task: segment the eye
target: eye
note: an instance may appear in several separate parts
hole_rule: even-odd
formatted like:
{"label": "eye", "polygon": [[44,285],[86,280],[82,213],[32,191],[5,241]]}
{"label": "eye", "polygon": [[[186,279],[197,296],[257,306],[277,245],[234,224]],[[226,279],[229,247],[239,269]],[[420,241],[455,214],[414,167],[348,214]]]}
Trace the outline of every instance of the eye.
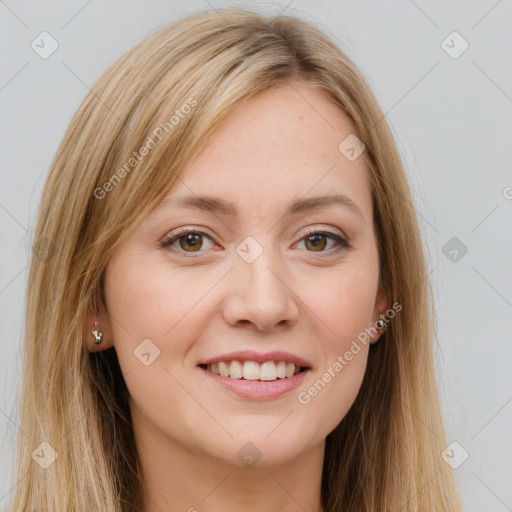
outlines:
{"label": "eye", "polygon": [[350,245],[346,239],[335,233],[328,231],[321,231],[313,229],[306,233],[306,234],[300,241],[300,242],[304,241],[307,248],[311,248],[311,252],[330,252],[325,250],[325,249],[329,241],[334,242],[334,246],[338,246],[333,250],[337,251],[344,248],[346,249],[350,247]]}
{"label": "eye", "polygon": [[162,248],[171,247],[178,241],[179,247],[175,247],[175,249],[182,250],[189,253],[200,252],[204,244],[202,238],[206,237],[211,241],[213,240],[206,233],[190,228],[183,228],[177,232],[166,236],[160,243]]}
{"label": "eye", "polygon": [[[212,237],[203,232],[193,228],[183,228],[176,232],[168,235],[162,239],[160,243],[162,248],[170,247],[179,251],[180,250],[186,253],[194,253],[201,252],[204,247],[204,236],[213,244]],[[310,252],[332,252],[324,249],[329,245],[329,241],[335,246],[334,252],[351,247],[347,240],[343,237],[333,232],[311,229],[306,234],[299,242],[304,241],[306,246]],[[177,242],[178,246],[173,248]],[[207,250],[212,247],[206,247]]]}

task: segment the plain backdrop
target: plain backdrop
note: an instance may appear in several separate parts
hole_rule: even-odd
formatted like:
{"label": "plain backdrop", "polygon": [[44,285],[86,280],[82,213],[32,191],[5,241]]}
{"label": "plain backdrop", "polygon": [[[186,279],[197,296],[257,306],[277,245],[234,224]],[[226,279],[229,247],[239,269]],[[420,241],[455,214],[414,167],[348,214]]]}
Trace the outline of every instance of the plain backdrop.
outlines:
{"label": "plain backdrop", "polygon": [[[449,443],[455,442],[448,452],[460,462],[467,451],[467,459],[454,470],[467,512],[504,512],[512,510],[512,333],[512,141],[512,3],[508,1],[458,1],[394,0],[389,2],[344,0],[275,2],[137,1],[133,0],[28,2],[0,0],[0,34],[2,50],[0,73],[1,139],[0,222],[1,229],[0,276],[0,508],[5,508],[10,491],[9,469],[18,428],[13,402],[20,375],[24,300],[31,237],[40,194],[54,154],[77,107],[104,70],[123,53],[151,31],[197,10],[236,6],[249,7],[264,13],[288,12],[310,20],[332,37],[363,72],[386,114],[406,164],[423,233],[436,298],[439,347],[435,356]],[[45,31],[59,44],[57,50],[44,60],[30,45]]]}

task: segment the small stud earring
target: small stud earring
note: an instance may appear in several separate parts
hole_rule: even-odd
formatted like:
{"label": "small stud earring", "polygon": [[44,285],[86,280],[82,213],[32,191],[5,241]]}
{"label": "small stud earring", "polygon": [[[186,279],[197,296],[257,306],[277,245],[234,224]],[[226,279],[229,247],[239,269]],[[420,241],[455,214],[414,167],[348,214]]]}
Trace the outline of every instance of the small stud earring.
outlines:
{"label": "small stud earring", "polygon": [[381,334],[386,331],[387,325],[382,319],[379,319],[375,324],[376,327],[380,334]]}
{"label": "small stud earring", "polygon": [[98,325],[97,321],[95,319],[94,325],[96,328],[92,333],[95,339],[94,343],[96,344],[94,345],[98,345],[101,343],[103,335],[103,333],[98,331],[97,329],[97,325]]}

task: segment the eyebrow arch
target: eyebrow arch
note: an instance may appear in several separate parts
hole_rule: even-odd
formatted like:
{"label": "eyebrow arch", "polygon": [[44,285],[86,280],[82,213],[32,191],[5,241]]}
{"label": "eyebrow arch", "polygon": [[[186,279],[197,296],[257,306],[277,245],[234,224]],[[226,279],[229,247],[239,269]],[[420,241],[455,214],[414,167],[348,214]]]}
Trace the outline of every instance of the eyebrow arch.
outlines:
{"label": "eyebrow arch", "polygon": [[[238,212],[236,204],[219,198],[203,195],[188,196],[168,197],[161,202],[161,208],[171,205],[181,207],[191,208],[218,213],[223,215],[232,217],[237,216]],[[356,204],[347,196],[343,194],[337,194],[335,195],[322,196],[307,198],[300,198],[293,201],[288,205],[285,215],[289,215],[321,208],[332,205],[340,205],[348,207],[364,221],[363,214]]]}

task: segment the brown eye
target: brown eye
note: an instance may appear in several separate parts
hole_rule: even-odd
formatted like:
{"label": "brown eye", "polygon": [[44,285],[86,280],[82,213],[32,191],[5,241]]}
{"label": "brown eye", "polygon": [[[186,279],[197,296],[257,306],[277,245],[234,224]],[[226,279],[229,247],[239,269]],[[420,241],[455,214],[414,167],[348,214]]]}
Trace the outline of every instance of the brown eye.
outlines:
{"label": "brown eye", "polygon": [[323,251],[327,245],[327,237],[322,234],[316,234],[308,236],[304,239],[307,247],[314,251]]}
{"label": "brown eye", "polygon": [[201,237],[203,235],[191,233],[184,236],[179,237],[179,244],[182,249],[186,250],[190,249],[194,252],[200,249],[203,244]]}
{"label": "brown eye", "polygon": [[[331,232],[311,231],[300,241],[304,241],[306,248],[309,252],[328,253],[335,252],[339,250],[350,248],[350,245],[346,239],[337,234]],[[330,240],[334,244],[334,249],[327,248]]]}
{"label": "brown eye", "polygon": [[[204,245],[204,238],[211,239],[208,235],[199,231],[187,229],[184,229],[177,233],[169,235],[161,241],[162,248],[170,247],[176,250],[188,253],[202,252],[201,250]],[[177,242],[180,247],[174,247]]]}

